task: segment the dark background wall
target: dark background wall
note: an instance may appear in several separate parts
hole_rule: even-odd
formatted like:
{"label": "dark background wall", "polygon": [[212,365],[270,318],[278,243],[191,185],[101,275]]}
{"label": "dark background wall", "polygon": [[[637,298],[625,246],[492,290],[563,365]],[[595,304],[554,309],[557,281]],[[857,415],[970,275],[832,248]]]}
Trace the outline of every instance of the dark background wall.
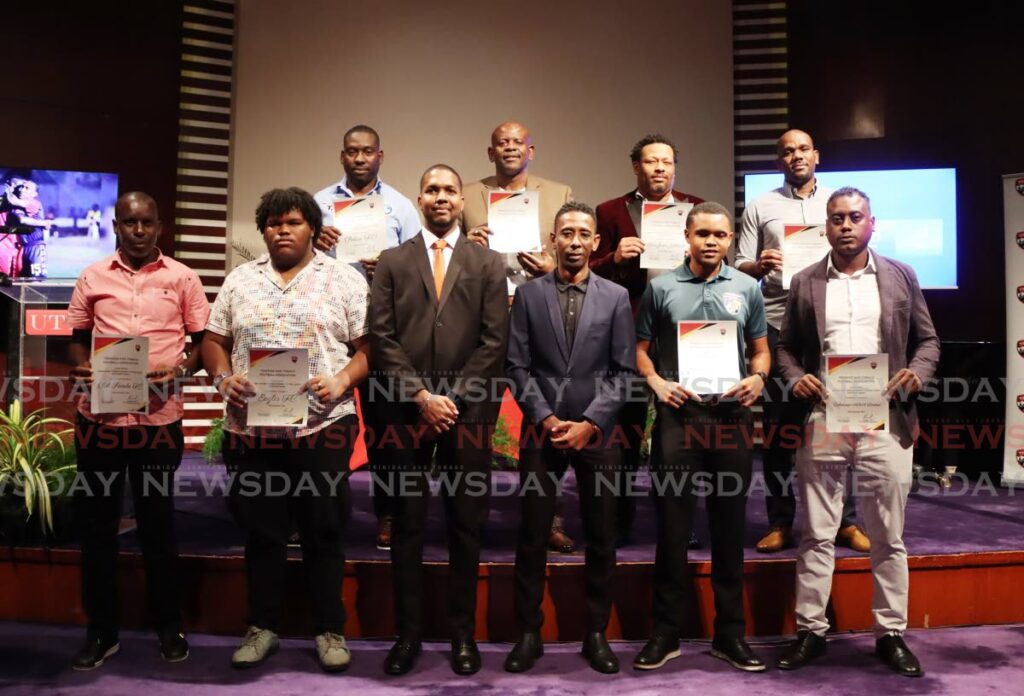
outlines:
{"label": "dark background wall", "polygon": [[1019,58],[1024,39],[1024,10],[1019,2],[978,2],[948,10],[935,3],[866,2],[850,3],[789,0],[790,124],[812,133],[822,156],[821,169],[956,167],[958,192],[958,290],[926,292],[940,336],[945,340],[1005,341],[1004,250],[1001,174],[1024,171],[1024,64]]}
{"label": "dark background wall", "polygon": [[3,14],[3,39],[0,43],[0,65],[5,76],[0,94],[0,166],[117,172],[120,191],[141,190],[151,193],[159,203],[165,227],[160,243],[165,252],[172,250],[181,41],[182,3],[172,0],[145,2],[95,0],[85,3],[25,2],[6,3]]}

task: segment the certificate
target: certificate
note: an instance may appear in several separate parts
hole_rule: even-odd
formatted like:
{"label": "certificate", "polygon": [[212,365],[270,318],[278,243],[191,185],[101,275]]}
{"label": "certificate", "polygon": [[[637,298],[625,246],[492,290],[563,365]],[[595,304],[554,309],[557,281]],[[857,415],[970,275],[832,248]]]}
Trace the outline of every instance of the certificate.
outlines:
{"label": "certificate", "polygon": [[500,253],[532,252],[541,250],[539,211],[540,192],[533,190],[520,192],[488,191],[488,227],[492,233],[489,239],[489,248]]}
{"label": "certificate", "polygon": [[149,351],[149,339],[144,337],[93,335],[91,361],[93,376],[90,404],[92,414],[112,414],[125,413],[148,414],[149,393],[147,376]]}
{"label": "certificate", "polygon": [[740,381],[737,336],[737,323],[733,320],[716,321],[678,322],[677,345],[679,376],[678,383],[697,394],[723,394]]}
{"label": "certificate", "polygon": [[336,258],[346,263],[355,263],[361,259],[374,258],[387,246],[385,205],[382,196],[369,196],[355,198],[334,200],[333,224],[339,231],[341,235],[337,245]]}
{"label": "certificate", "polygon": [[825,385],[830,393],[825,405],[826,415],[826,429],[828,433],[870,432],[888,432],[889,404],[884,394],[889,378],[887,354],[869,354],[865,355],[826,355],[826,378]]}
{"label": "certificate", "polygon": [[247,377],[256,387],[256,395],[248,400],[246,426],[284,426],[301,427],[306,425],[308,413],[308,397],[304,386],[309,379],[309,369],[308,350],[300,349],[254,348],[249,351],[250,366]]}
{"label": "certificate", "polygon": [[686,217],[693,204],[681,202],[663,203],[654,203],[644,201],[642,210],[640,237],[644,243],[644,250],[640,256],[640,269],[674,269],[683,263],[688,247],[685,237]]}
{"label": "certificate", "polygon": [[832,250],[825,234],[825,226],[791,225],[785,225],[782,247],[783,256],[782,279],[782,289],[789,289],[792,277],[809,266],[820,261]]}

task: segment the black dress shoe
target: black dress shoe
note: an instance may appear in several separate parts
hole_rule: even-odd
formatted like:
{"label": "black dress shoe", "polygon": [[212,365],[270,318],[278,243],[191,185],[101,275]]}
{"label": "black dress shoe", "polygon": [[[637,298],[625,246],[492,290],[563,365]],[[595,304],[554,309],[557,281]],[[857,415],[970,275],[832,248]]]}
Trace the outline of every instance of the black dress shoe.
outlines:
{"label": "black dress shoe", "polygon": [[163,659],[167,662],[175,663],[186,660],[189,656],[190,652],[189,645],[185,637],[180,631],[174,630],[159,633],[160,652]]}
{"label": "black dress shoe", "polygon": [[419,640],[399,638],[387,654],[384,664],[384,670],[386,674],[397,676],[405,674],[411,670],[421,650],[421,644]]}
{"label": "black dress shoe", "polygon": [[506,658],[504,668],[507,672],[518,673],[528,671],[534,666],[536,659],[543,655],[543,644],[539,633],[532,632],[523,634]]}
{"label": "black dress shoe", "polygon": [[679,648],[680,644],[678,638],[655,635],[644,646],[634,659],[633,665],[634,669],[643,670],[652,670],[660,668],[670,660],[679,657],[681,653]]}
{"label": "black dress shoe", "polygon": [[451,656],[453,673],[464,676],[475,674],[481,667],[481,661],[480,654],[473,638],[457,638],[452,640],[451,646],[452,650]]}
{"label": "black dress shoe", "polygon": [[910,677],[920,677],[924,674],[918,660],[903,640],[902,636],[889,634],[876,641],[876,655],[900,675]]}
{"label": "black dress shoe", "polygon": [[102,665],[107,657],[111,657],[119,651],[119,643],[117,639],[108,639],[97,637],[87,637],[86,641],[74,659],[72,666],[75,671],[86,671],[94,669]]}
{"label": "black dress shoe", "polygon": [[726,661],[734,667],[740,670],[750,672],[764,672],[766,668],[764,661],[755,654],[745,640],[741,637],[728,637],[720,638],[716,637],[712,643],[711,655]]}
{"label": "black dress shoe", "polygon": [[802,630],[797,632],[797,637],[790,645],[785,653],[777,659],[776,665],[779,669],[788,670],[794,670],[802,667],[812,660],[825,654],[827,647],[826,639],[806,630]]}
{"label": "black dress shoe", "polygon": [[589,662],[590,667],[599,673],[612,674],[619,672],[619,662],[607,641],[605,634],[601,632],[591,632],[585,637],[582,648],[582,654]]}

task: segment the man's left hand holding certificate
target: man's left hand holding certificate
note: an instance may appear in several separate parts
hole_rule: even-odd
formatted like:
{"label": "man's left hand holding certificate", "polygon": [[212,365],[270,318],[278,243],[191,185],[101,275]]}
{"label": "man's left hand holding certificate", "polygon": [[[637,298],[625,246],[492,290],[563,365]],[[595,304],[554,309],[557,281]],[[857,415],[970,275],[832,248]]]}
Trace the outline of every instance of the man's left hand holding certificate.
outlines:
{"label": "man's left hand holding certificate", "polygon": [[387,247],[385,206],[382,196],[369,196],[356,198],[342,199],[334,201],[334,225],[341,234],[337,247],[336,258],[344,263],[356,263],[362,260],[375,258]]}
{"label": "man's left hand holding certificate", "polygon": [[94,335],[92,339],[91,361],[93,377],[91,388],[90,409],[93,414],[119,414],[124,413],[149,414],[149,394],[147,374],[149,351],[149,339],[145,337],[135,337]]}
{"label": "man's left hand holding certificate", "polygon": [[307,349],[254,348],[249,351],[249,370],[246,376],[256,392],[247,399],[247,426],[267,426],[304,427],[307,421],[309,404],[306,385],[309,379],[309,358]]}

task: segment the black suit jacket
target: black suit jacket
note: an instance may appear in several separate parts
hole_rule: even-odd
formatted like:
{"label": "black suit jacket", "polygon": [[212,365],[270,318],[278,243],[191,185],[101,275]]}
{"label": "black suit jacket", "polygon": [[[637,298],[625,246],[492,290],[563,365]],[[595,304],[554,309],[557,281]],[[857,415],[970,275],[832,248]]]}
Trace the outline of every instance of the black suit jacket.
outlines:
{"label": "black suit jacket", "polygon": [[563,420],[591,420],[607,435],[614,426],[626,398],[628,379],[635,374],[636,339],[628,293],[622,286],[591,273],[571,352],[568,347],[555,279],[556,271],[518,287],[512,307],[507,364],[508,375],[515,383],[516,397],[525,415],[524,423],[539,423],[552,414]]}
{"label": "black suit jacket", "polygon": [[[422,233],[402,244],[382,252],[372,283],[370,307],[371,374],[379,386],[392,386],[390,403],[381,404],[390,422],[409,422],[419,414],[407,399],[421,389],[451,397],[460,406],[460,423],[489,423],[496,420],[502,396],[492,381],[502,376],[507,336],[508,315],[505,270],[500,255],[460,237],[453,250],[440,298],[436,296],[432,271]],[[383,397],[371,387],[371,396],[378,405]]]}

